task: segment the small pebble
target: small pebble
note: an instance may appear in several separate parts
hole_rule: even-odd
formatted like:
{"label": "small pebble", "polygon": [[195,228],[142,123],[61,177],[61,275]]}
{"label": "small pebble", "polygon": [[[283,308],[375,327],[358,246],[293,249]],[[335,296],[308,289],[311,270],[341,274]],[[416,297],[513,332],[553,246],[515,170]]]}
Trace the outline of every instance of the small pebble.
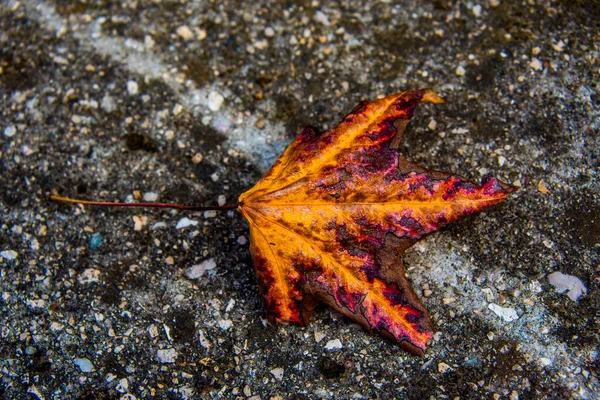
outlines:
{"label": "small pebble", "polygon": [[226,196],[222,195],[219,195],[218,198],[218,205],[220,206],[224,206],[226,203]]}
{"label": "small pebble", "polygon": [[452,368],[447,364],[442,362],[438,364],[438,371],[441,373],[445,373],[450,370],[452,370]]}
{"label": "small pebble", "polygon": [[321,331],[315,331],[314,334],[315,342],[319,343],[322,340],[326,337],[326,333]]}
{"label": "small pebble", "polygon": [[219,93],[215,91],[211,91],[209,94],[208,99],[208,106],[211,111],[215,112],[219,110],[224,102],[224,97]]}
{"label": "small pebble", "polygon": [[176,350],[172,348],[167,348],[169,349],[161,349],[157,351],[157,358],[160,363],[166,364],[170,364],[175,362],[178,354]]}
{"label": "small pebble", "polygon": [[151,226],[151,230],[153,230],[165,228],[167,227],[167,224],[164,222],[157,222]]}
{"label": "small pebble", "polygon": [[548,278],[551,285],[554,286],[557,292],[562,293],[567,292],[567,296],[573,301],[577,301],[581,296],[587,294],[587,289],[584,285],[582,281],[578,278],[574,276],[566,274],[557,271],[548,275]]}
{"label": "small pebble", "polygon": [[139,87],[137,82],[133,81],[128,81],[127,84],[126,83],[128,93],[133,96],[138,94]]}
{"label": "small pebble", "polygon": [[225,331],[229,329],[230,329],[233,324],[233,322],[232,321],[228,319],[229,320],[220,320],[219,319],[218,324],[220,328],[221,329]]}
{"label": "small pebble", "polygon": [[112,96],[106,95],[102,98],[101,103],[101,108],[105,111],[109,113],[115,110],[116,109],[116,105],[115,100],[111,97]]}
{"label": "small pebble", "polygon": [[255,43],[254,46],[256,49],[263,50],[267,48],[269,44],[270,43],[266,40],[262,40]]}
{"label": "small pebble", "polygon": [[548,366],[552,364],[552,360],[548,358],[544,357],[541,357],[540,360],[539,359],[541,365],[545,367],[546,366]]}
{"label": "small pebble", "polygon": [[248,243],[247,238],[243,235],[242,235],[237,238],[237,243],[240,245],[244,245]]}
{"label": "small pebble", "polygon": [[118,383],[115,388],[115,390],[121,393],[125,393],[128,392],[129,388],[129,384],[127,379],[126,378],[122,378]]}
{"label": "small pebble", "polygon": [[479,18],[481,15],[482,10],[482,6],[478,4],[472,7],[472,12],[475,17]]}
{"label": "small pebble", "polygon": [[92,363],[89,359],[85,358],[76,358],[74,361],[75,365],[77,365],[81,371],[86,373],[89,372],[93,371],[94,367]]}
{"label": "small pebble", "polygon": [[176,229],[183,229],[190,226],[194,226],[198,225],[198,221],[189,219],[190,218],[184,217],[177,222]]}
{"label": "small pebble", "polygon": [[15,135],[16,133],[16,127],[13,125],[9,125],[4,129],[3,133],[5,137],[11,137]]}
{"label": "small pebble", "polygon": [[146,224],[147,222],[147,217],[143,216],[133,216],[134,226],[134,230],[137,231],[141,231]]}
{"label": "small pebble", "polygon": [[275,31],[270,27],[266,27],[264,31],[265,36],[270,38],[275,36]]}
{"label": "small pebble", "polygon": [[342,349],[343,347],[342,342],[338,339],[332,339],[334,340],[330,340],[326,343],[325,348],[327,350],[335,350]]}
{"label": "small pebble", "polygon": [[183,111],[183,106],[180,104],[176,104],[173,109],[172,112],[174,116],[180,115]]}
{"label": "small pebble", "polygon": [[155,202],[158,198],[158,194],[154,192],[145,192],[143,196],[144,201],[149,202]]}
{"label": "small pebble", "polygon": [[464,76],[466,72],[465,68],[461,66],[458,66],[455,71],[455,74],[458,76]]}
{"label": "small pebble", "polygon": [[489,309],[499,316],[506,322],[511,322],[517,320],[519,317],[516,310],[513,308],[503,307],[498,305],[494,303],[490,303],[488,306]]}
{"label": "small pebble", "polygon": [[148,333],[151,338],[155,338],[157,337],[159,333],[158,334],[158,329],[155,324],[151,324],[148,328]]}
{"label": "small pebble", "polygon": [[530,63],[531,68],[532,68],[537,71],[542,70],[543,66],[543,65],[540,60],[534,57]]}
{"label": "small pebble", "polygon": [[91,283],[98,282],[100,277],[101,271],[93,268],[86,268],[78,277],[78,282],[81,284],[87,284]]}
{"label": "small pebble", "polygon": [[177,35],[186,41],[190,41],[194,38],[194,34],[191,29],[188,26],[184,25],[179,27],[176,30]]}
{"label": "small pebble", "polygon": [[103,242],[103,236],[99,233],[93,233],[90,238],[89,243],[90,250],[94,252],[97,251]]}
{"label": "small pebble", "polygon": [[548,193],[548,190],[544,184],[544,183],[543,179],[539,181],[537,187],[538,191],[544,194]]}
{"label": "small pebble", "polygon": [[284,371],[284,369],[279,367],[270,370],[270,372],[274,377],[277,381],[281,381],[283,377]]}
{"label": "small pebble", "polygon": [[206,210],[208,211],[204,211],[203,216],[208,219],[213,218],[215,218],[217,215],[217,211],[215,210]]}
{"label": "small pebble", "polygon": [[13,260],[17,258],[18,257],[18,253],[16,251],[12,250],[5,250],[0,252],[0,256],[5,259],[8,260]]}
{"label": "small pebble", "polygon": [[201,163],[203,159],[203,155],[200,153],[196,153],[192,158],[192,162],[195,164]]}
{"label": "small pebble", "polygon": [[195,265],[191,267],[186,270],[185,275],[188,279],[197,279],[201,277],[208,271],[212,270],[216,268],[216,263],[213,257],[209,259],[205,260],[199,264]]}

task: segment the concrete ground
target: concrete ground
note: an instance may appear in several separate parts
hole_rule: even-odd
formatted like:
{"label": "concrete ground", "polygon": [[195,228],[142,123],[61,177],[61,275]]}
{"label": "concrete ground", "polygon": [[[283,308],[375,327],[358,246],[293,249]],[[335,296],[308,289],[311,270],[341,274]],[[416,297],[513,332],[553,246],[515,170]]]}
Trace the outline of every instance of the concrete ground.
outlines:
{"label": "concrete ground", "polygon": [[[58,0],[0,1],[0,382],[0,397],[41,399],[192,398],[312,399],[317,398],[496,399],[599,398],[600,214],[598,167],[600,115],[599,3],[595,1],[536,0],[426,1],[314,1]],[[447,105],[420,107],[400,149],[412,160],[429,167],[456,172],[478,181],[489,173],[523,188],[503,205],[454,224],[422,240],[404,256],[408,276],[431,313],[437,334],[424,358],[415,357],[324,308],[318,308],[309,327],[267,324],[251,266],[247,225],[236,211],[217,213],[85,208],[49,202],[50,192],[81,198],[122,201],[140,199],[196,204],[235,203],[238,195],[255,183],[303,125],[331,128],[361,100],[419,87],[432,87],[449,100]]]}

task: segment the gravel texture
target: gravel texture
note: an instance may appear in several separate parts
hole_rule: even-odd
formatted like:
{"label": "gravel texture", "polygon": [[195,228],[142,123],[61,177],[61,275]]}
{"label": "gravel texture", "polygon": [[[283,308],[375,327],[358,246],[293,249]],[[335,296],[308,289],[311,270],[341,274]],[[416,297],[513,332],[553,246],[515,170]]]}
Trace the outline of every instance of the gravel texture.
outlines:
{"label": "gravel texture", "polygon": [[[599,1],[415,1],[280,1],[226,1],[146,0],[6,1],[0,2],[0,353],[0,397],[41,399],[228,398],[277,399],[404,398],[408,399],[479,398],[496,399],[597,398],[599,391],[600,272],[599,131]],[[245,222],[235,211],[196,213],[169,211],[88,208],[52,203],[46,198],[53,192],[73,197],[120,201],[149,199],[190,204],[230,204],[259,178],[304,124],[330,128],[361,100],[419,87],[432,87],[448,98],[448,105],[420,107],[401,148],[410,159],[428,167],[457,172],[477,180],[490,173],[523,188],[505,204],[455,224],[421,241],[404,256],[408,275],[433,316],[436,336],[424,358],[414,357],[324,308],[317,309],[309,328],[267,324],[253,275]],[[560,285],[575,284],[577,296],[568,288],[551,284],[547,275],[560,271]]]}

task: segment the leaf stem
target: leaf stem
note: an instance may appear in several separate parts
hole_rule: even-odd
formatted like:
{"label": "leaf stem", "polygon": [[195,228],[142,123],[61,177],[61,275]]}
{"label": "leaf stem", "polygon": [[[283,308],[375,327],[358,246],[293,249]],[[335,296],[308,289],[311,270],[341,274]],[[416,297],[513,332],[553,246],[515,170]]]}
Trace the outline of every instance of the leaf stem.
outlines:
{"label": "leaf stem", "polygon": [[220,211],[234,209],[238,207],[238,204],[233,205],[215,206],[195,206],[167,203],[144,202],[134,203],[108,202],[82,200],[63,197],[56,195],[51,195],[49,199],[60,202],[107,207],[127,207],[150,208],[164,208],[184,210],[195,211],[209,211],[213,210]]}

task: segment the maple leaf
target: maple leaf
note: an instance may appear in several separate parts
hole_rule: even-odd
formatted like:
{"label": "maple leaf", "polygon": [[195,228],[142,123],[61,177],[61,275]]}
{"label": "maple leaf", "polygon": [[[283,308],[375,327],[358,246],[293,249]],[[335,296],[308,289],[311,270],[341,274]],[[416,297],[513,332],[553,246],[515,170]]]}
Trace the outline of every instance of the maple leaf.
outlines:
{"label": "maple leaf", "polygon": [[455,220],[501,202],[515,188],[490,177],[479,186],[458,175],[426,169],[410,162],[396,150],[401,137],[419,102],[441,103],[445,102],[428,88],[395,94],[372,102],[364,102],[346,117],[338,126],[322,133],[308,127],[293,141],[268,172],[254,187],[239,197],[239,210],[249,222],[253,262],[258,282],[269,315],[276,321],[306,325],[316,304],[322,302],[367,328],[399,342],[402,347],[412,353],[422,355],[432,335],[432,324],[426,308],[418,298],[404,274],[401,254],[422,237]]}

